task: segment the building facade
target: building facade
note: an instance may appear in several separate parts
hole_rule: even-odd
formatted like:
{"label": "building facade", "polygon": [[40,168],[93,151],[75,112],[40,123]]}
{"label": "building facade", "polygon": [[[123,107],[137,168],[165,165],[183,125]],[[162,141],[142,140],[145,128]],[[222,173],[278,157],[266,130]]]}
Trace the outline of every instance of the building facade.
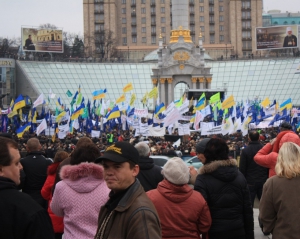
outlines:
{"label": "building facade", "polygon": [[[158,40],[161,33],[164,44],[170,43],[171,31],[175,29],[172,25],[172,18],[177,16],[172,16],[172,0],[83,0],[84,22],[84,35],[86,51],[87,55],[100,55],[103,50],[101,44],[95,44],[98,38],[101,42],[101,33],[105,30],[110,30],[113,34],[116,44],[117,49],[121,54],[121,58],[128,59],[142,58],[148,53],[158,48]],[[198,36],[202,33],[204,47],[209,55],[214,59],[246,56],[250,53],[255,54],[254,42],[251,41],[255,38],[255,27],[262,27],[262,0],[185,0],[189,10],[189,18],[188,25],[190,32],[192,41],[197,45]]]}
{"label": "building facade", "polygon": [[265,13],[263,15],[263,27],[273,26],[280,25],[300,25],[300,13],[293,13],[289,12],[281,13],[281,11],[279,10],[272,10]]}
{"label": "building facade", "polygon": [[0,107],[1,109],[5,108],[10,104],[11,100],[12,99],[16,97],[15,72],[15,60],[10,58],[0,58]]}

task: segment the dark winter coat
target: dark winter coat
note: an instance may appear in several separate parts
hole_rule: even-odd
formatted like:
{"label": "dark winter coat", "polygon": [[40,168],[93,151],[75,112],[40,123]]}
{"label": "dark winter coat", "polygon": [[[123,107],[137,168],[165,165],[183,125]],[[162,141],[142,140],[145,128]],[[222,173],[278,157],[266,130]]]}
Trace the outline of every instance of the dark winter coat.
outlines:
{"label": "dark winter coat", "polygon": [[45,210],[39,205],[28,195],[21,192],[17,190],[17,185],[13,181],[9,179],[4,177],[0,177],[0,238],[11,239],[54,239],[54,234],[50,218],[46,210]]}
{"label": "dark winter coat", "polygon": [[42,198],[41,194],[41,190],[46,180],[47,176],[47,169],[50,164],[52,164],[51,160],[44,157],[42,152],[30,152],[26,157],[21,159],[21,163],[23,167],[23,169],[26,175],[24,185],[22,189],[23,192],[28,194],[44,208],[47,209],[47,201]]}
{"label": "dark winter coat", "polygon": [[263,146],[259,141],[254,141],[249,143],[248,147],[242,150],[239,167],[240,172],[243,174],[246,179],[248,183],[248,184],[260,182],[264,183],[268,178],[268,173],[269,169],[261,166],[257,164],[254,160],[254,157],[256,154]]}
{"label": "dark winter coat", "polygon": [[162,170],[162,168],[156,165],[154,165],[154,162],[152,158],[148,157],[147,158],[141,157],[139,161],[139,165],[140,169],[139,173],[137,177],[139,180],[145,191],[146,192],[153,189],[156,189],[159,182],[161,182],[164,178],[161,172]]}
{"label": "dark winter coat", "polygon": [[235,159],[230,159],[226,160],[219,160],[206,164],[200,168],[200,172],[196,179],[195,185],[194,189],[202,194],[206,200],[210,209],[212,220],[212,224],[209,233],[209,239],[230,239],[235,238],[244,239],[254,239],[254,230],[253,211],[250,199],[249,191],[246,180],[243,175],[239,171],[237,167],[237,163]]}

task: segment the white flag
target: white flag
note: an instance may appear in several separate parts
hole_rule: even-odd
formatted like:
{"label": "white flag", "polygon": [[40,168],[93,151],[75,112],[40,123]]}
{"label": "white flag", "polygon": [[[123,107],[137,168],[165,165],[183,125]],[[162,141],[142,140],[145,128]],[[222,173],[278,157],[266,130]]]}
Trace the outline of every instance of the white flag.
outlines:
{"label": "white flag", "polygon": [[35,102],[34,100],[33,107],[34,108],[35,108],[39,105],[43,104],[44,100],[44,96],[42,93],[36,100]]}
{"label": "white flag", "polygon": [[37,136],[44,130],[47,128],[47,124],[46,119],[43,119],[39,126],[37,127],[36,132]]}
{"label": "white flag", "polygon": [[52,93],[52,89],[50,88],[49,94],[49,98],[52,99],[56,98],[55,97],[55,94]]}

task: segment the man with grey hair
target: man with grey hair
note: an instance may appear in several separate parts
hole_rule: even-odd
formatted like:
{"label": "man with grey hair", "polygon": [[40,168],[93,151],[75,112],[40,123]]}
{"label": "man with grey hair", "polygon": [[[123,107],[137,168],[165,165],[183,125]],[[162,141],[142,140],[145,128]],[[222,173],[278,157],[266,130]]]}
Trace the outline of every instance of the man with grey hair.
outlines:
{"label": "man with grey hair", "polygon": [[283,47],[297,47],[297,38],[296,36],[292,34],[292,29],[291,27],[287,27],[286,32],[287,34],[285,38],[284,37],[284,42]]}
{"label": "man with grey hair", "polygon": [[138,179],[146,192],[153,189],[156,189],[159,182],[160,182],[164,179],[162,174],[161,173],[162,168],[156,165],[154,165],[154,161],[153,160],[150,156],[150,149],[148,145],[144,142],[141,142],[135,145],[135,146],[140,156],[139,164],[140,170],[138,175],[137,176]]}

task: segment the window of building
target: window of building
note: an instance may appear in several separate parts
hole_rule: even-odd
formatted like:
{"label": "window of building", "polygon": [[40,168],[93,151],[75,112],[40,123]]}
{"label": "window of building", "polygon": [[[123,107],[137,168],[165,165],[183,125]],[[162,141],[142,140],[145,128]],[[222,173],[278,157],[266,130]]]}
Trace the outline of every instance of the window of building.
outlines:
{"label": "window of building", "polygon": [[220,32],[224,31],[224,26],[222,25],[219,26],[219,30]]}
{"label": "window of building", "polygon": [[289,23],[286,21],[285,20],[283,24],[286,25]]}
{"label": "window of building", "polygon": [[200,6],[200,7],[199,11],[202,12],[204,12],[204,6]]}
{"label": "window of building", "polygon": [[251,28],[251,21],[243,21],[242,23],[242,27],[245,28]]}
{"label": "window of building", "polygon": [[151,13],[155,13],[156,11],[155,7],[151,7]]}
{"label": "window of building", "polygon": [[249,1],[242,1],[242,8],[250,8],[251,6],[251,2]]}
{"label": "window of building", "polygon": [[166,22],[165,17],[161,17],[161,23],[165,23]]}
{"label": "window of building", "polygon": [[161,32],[164,33],[166,32],[166,28],[165,27],[161,27]]}
{"label": "window of building", "polygon": [[137,31],[136,27],[132,27],[132,33],[136,33]]}
{"label": "window of building", "polygon": [[292,21],[291,24],[295,24],[295,21]]}
{"label": "window of building", "polygon": [[222,22],[224,21],[224,16],[220,15],[222,16],[219,16],[219,21]]}
{"label": "window of building", "polygon": [[134,36],[132,38],[132,43],[136,43],[137,42],[137,38],[138,37]]}
{"label": "window of building", "polygon": [[142,33],[146,33],[146,27],[142,27],[141,31]]}
{"label": "window of building", "polygon": [[153,15],[151,18],[151,23],[156,23],[156,19]]}
{"label": "window of building", "polygon": [[163,4],[165,3],[165,0],[160,0],[160,3]]}
{"label": "window of building", "polygon": [[122,8],[121,12],[123,13],[121,14],[126,14],[126,8]]}
{"label": "window of building", "polygon": [[200,16],[200,22],[204,22],[204,16]]}
{"label": "window of building", "polygon": [[146,8],[141,8],[141,13],[144,14],[146,13]]}
{"label": "window of building", "polygon": [[224,10],[223,6],[219,6],[219,11],[221,12],[225,11]]}
{"label": "window of building", "polygon": [[156,37],[154,36],[151,37],[151,42],[152,44],[156,44]]}
{"label": "window of building", "polygon": [[136,0],[131,0],[131,4],[136,4]]}
{"label": "window of building", "polygon": [[135,17],[131,19],[131,23],[136,24],[136,18]]}
{"label": "window of building", "polygon": [[146,37],[142,37],[142,43],[146,43]]}
{"label": "window of building", "polygon": [[[277,25],[279,23],[276,21],[275,20],[274,25]],[[299,23],[300,25],[300,22]]]}
{"label": "window of building", "polygon": [[190,28],[191,31],[195,31],[195,26],[193,25],[191,25]]}
{"label": "window of building", "polygon": [[203,34],[205,30],[205,27],[204,26],[200,26],[200,29]]}
{"label": "window of building", "polygon": [[219,0],[219,2],[223,2],[223,0]]}
{"label": "window of building", "polygon": [[122,27],[122,33],[125,34],[127,33],[127,28],[126,27]]}
{"label": "window of building", "polygon": [[122,0],[122,4],[126,4],[126,0]]}
{"label": "window of building", "polygon": [[192,13],[194,13],[194,6],[190,6],[189,8],[189,12]]}
{"label": "window of building", "polygon": [[220,35],[220,42],[223,42],[224,40],[224,35]]}
{"label": "window of building", "polygon": [[165,13],[165,7],[161,7],[161,13]]}
{"label": "window of building", "polygon": [[214,12],[214,7],[213,6],[209,6],[209,12]]}
{"label": "window of building", "polygon": [[127,37],[123,37],[123,44],[127,44]]}
{"label": "window of building", "polygon": [[126,24],[126,18],[122,18],[122,23],[125,24]]}
{"label": "window of building", "polygon": [[156,28],[157,27],[153,26],[151,28],[151,33],[156,33]]}
{"label": "window of building", "polygon": [[144,16],[141,20],[142,25],[143,24],[146,24],[146,18]]}
{"label": "window of building", "polygon": [[210,35],[210,43],[214,44],[215,40],[215,35]]}
{"label": "window of building", "polygon": [[209,16],[209,22],[214,22],[214,16]]}
{"label": "window of building", "polygon": [[141,3],[144,4],[146,3],[146,0],[141,0]]}
{"label": "window of building", "polygon": [[205,36],[202,36],[202,41],[205,42]]}
{"label": "window of building", "polygon": [[242,31],[242,37],[245,38],[251,38],[251,32],[249,31]]}
{"label": "window of building", "polygon": [[192,37],[192,41],[195,42],[195,35],[190,36]]}
{"label": "window of building", "polygon": [[199,0],[200,3],[203,3],[205,1],[203,0]]}

